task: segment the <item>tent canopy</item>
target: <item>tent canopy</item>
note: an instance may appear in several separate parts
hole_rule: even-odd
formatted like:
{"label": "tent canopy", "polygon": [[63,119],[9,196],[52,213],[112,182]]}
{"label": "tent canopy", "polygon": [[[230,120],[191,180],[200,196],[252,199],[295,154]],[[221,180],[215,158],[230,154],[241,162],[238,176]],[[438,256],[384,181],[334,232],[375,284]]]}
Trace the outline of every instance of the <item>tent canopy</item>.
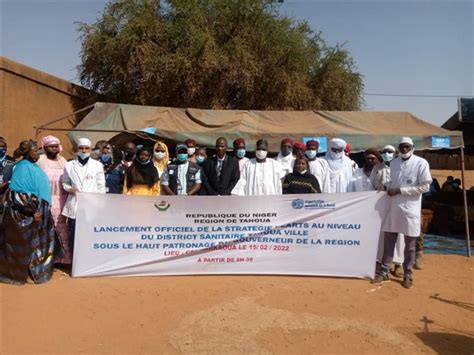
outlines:
{"label": "tent canopy", "polygon": [[129,105],[97,102],[93,109],[75,128],[84,131],[72,131],[69,136],[74,140],[80,137],[88,137],[93,142],[103,139],[108,140],[122,132],[146,132],[156,139],[181,142],[189,138],[195,139],[202,147],[214,147],[216,138],[223,136],[231,143],[234,139],[241,137],[245,139],[248,150],[254,150],[256,141],[261,138],[269,140],[269,150],[278,152],[281,139],[288,137],[299,140],[310,137],[342,138],[351,144],[353,152],[362,151],[370,147],[382,148],[386,144],[397,146],[401,136],[410,136],[414,141],[416,149],[439,149],[439,145],[434,143],[436,139],[451,148],[459,148],[462,143],[462,132],[449,131],[426,122],[407,112],[322,111],[264,111],[242,110],[211,110]]}

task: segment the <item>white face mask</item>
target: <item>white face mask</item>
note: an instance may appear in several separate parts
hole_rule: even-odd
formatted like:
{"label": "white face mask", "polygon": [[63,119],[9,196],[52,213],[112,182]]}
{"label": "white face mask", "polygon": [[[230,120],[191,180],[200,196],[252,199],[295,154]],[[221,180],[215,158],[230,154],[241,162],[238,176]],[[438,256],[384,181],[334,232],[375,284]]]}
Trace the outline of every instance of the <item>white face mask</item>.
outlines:
{"label": "white face mask", "polygon": [[195,155],[194,154],[196,150],[196,148],[192,147],[191,147],[187,148],[188,157],[189,156]]}
{"label": "white face mask", "polygon": [[341,152],[333,152],[333,155],[335,159],[341,159],[343,157],[344,153],[343,151]]}
{"label": "white face mask", "polygon": [[257,150],[256,153],[256,157],[260,160],[262,160],[266,158],[267,156],[267,151],[263,150]]}
{"label": "white face mask", "polygon": [[299,173],[303,175],[304,174],[306,174],[307,170],[304,170]]}
{"label": "white face mask", "polygon": [[414,151],[414,149],[412,149],[408,152],[403,154],[401,153],[399,154],[401,158],[402,157],[403,159],[407,159],[409,158],[413,155]]}
{"label": "white face mask", "polygon": [[162,160],[165,156],[165,152],[154,152],[154,157],[158,160]]}
{"label": "white face mask", "polygon": [[81,151],[77,153],[78,157],[79,157],[83,160],[89,157],[90,157],[90,152],[83,152]]}

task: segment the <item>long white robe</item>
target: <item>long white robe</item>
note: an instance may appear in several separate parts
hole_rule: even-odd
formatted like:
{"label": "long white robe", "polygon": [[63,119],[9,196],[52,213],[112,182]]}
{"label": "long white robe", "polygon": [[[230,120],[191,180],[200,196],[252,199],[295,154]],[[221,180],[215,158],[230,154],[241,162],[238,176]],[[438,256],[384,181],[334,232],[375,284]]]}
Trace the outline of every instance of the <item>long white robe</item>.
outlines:
{"label": "long white robe", "polygon": [[278,155],[275,159],[277,161],[281,164],[284,175],[283,174],[282,179],[288,174],[293,172],[294,163],[296,158],[291,154],[286,155],[288,156],[283,156],[280,151]]}
{"label": "long white robe", "polygon": [[353,171],[357,168],[357,164],[343,153],[342,157],[339,159],[332,159],[328,154],[323,158],[328,162],[330,174],[330,193],[351,192],[353,191]]}
{"label": "long white robe", "polygon": [[309,170],[311,174],[315,176],[319,183],[322,193],[330,193],[330,172],[328,162],[324,159],[320,158],[316,158],[315,160],[309,162]]}
{"label": "long white robe", "polygon": [[421,231],[421,201],[422,193],[429,191],[429,186],[432,181],[428,162],[424,159],[413,154],[409,159],[404,161],[401,157],[393,159],[390,165],[390,180],[387,184],[387,188],[400,188],[401,194],[394,195],[390,199],[389,211],[384,224],[384,230],[388,232],[401,233],[413,237],[419,236]]}
{"label": "long white robe", "polygon": [[266,159],[265,162],[257,162],[255,158],[254,158],[247,161],[241,173],[239,180],[231,193],[233,195],[249,196],[256,195],[277,195],[282,194],[282,184],[281,180],[284,173],[280,163],[273,159]]}
{"label": "long white robe", "polygon": [[242,157],[244,158],[239,159],[239,168],[240,172],[242,172],[243,168],[248,160],[250,160],[246,157]]}

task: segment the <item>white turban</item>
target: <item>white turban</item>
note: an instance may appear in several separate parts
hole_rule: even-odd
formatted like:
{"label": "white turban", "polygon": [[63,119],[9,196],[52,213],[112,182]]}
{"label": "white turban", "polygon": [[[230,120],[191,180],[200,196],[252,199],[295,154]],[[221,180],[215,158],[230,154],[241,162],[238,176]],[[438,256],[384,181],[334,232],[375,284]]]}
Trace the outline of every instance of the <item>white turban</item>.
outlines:
{"label": "white turban", "polygon": [[345,149],[347,144],[346,143],[344,140],[338,138],[334,138],[329,141],[329,146],[330,148]]}
{"label": "white turban", "polygon": [[391,145],[387,145],[383,147],[382,151],[387,150],[389,150],[394,152],[397,150]]}
{"label": "white turban", "polygon": [[91,147],[91,141],[87,138],[79,138],[76,142],[76,143],[78,147],[80,146],[84,146]]}
{"label": "white turban", "polygon": [[399,144],[403,144],[407,143],[411,145],[415,145],[413,144],[413,140],[409,137],[402,137]]}

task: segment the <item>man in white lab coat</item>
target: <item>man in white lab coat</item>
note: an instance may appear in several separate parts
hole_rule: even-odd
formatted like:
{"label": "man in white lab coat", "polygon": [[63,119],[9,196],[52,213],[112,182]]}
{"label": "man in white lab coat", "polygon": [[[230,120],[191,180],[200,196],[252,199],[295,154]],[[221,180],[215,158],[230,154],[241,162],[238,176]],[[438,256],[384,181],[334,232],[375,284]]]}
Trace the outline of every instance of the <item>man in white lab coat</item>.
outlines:
{"label": "man in white lab coat", "polygon": [[408,137],[403,137],[398,147],[399,151],[399,156],[391,161],[390,168],[390,181],[386,184],[388,195],[391,196],[390,201],[389,210],[384,225],[384,249],[381,266],[381,270],[371,282],[378,283],[389,281],[388,273],[394,254],[394,249],[397,239],[398,233],[403,233],[405,241],[404,260],[403,266],[404,270],[404,279],[402,285],[406,288],[411,288],[413,282],[412,269],[415,262],[416,244],[416,240],[420,236],[421,228],[421,195],[429,190],[429,187],[432,181],[428,162],[424,159],[413,154],[414,148],[412,139]]}
{"label": "man in white lab coat", "polygon": [[69,194],[61,214],[68,218],[68,224],[70,244],[70,250],[73,250],[76,218],[77,212],[77,192],[106,193],[106,188],[105,177],[102,163],[91,158],[91,141],[86,138],[81,138],[76,141],[77,149],[76,158],[66,163],[62,180],[63,189]]}

